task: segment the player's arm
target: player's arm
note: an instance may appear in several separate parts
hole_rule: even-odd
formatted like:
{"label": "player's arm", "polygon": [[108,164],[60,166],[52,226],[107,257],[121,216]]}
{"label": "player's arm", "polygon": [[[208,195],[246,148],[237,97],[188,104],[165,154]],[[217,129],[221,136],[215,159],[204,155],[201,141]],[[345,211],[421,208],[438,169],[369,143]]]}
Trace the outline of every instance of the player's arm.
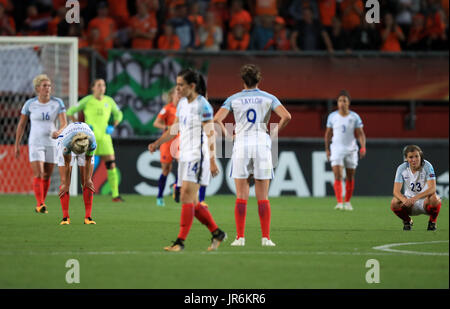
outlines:
{"label": "player's arm", "polygon": [[67,116],[72,122],[76,122],[77,120],[74,115],[79,112],[84,110],[86,106],[87,101],[91,98],[91,95],[89,95],[80,100],[78,104],[70,107],[67,111]]}
{"label": "player's arm", "polygon": [[202,122],[202,126],[205,133],[207,137],[209,149],[210,157],[210,167],[211,175],[214,177],[218,175],[219,171],[219,170],[216,163],[216,155],[215,144],[216,146],[215,137],[214,122],[213,119]]}
{"label": "player's arm", "polygon": [[213,122],[218,124],[220,126],[221,132],[221,136],[222,134],[226,137],[230,135],[229,134],[226,129],[223,122],[229,113],[229,110],[226,108],[221,107],[217,112],[214,117]]}
{"label": "player's arm", "polygon": [[111,98],[112,109],[111,110],[113,115],[114,123],[114,127],[116,127],[123,119],[123,114],[121,110],[118,107],[114,100]]}
{"label": "player's arm", "polygon": [[56,131],[52,133],[52,138],[55,139],[58,137],[67,125],[67,119],[66,114],[67,113],[63,112],[58,115],[60,126],[59,130]]}
{"label": "player's arm", "polygon": [[413,197],[409,198],[406,204],[408,204],[408,202],[412,205],[418,200],[425,198],[435,193],[436,193],[436,179],[432,178],[434,179],[430,179],[427,181],[428,189],[418,194]]}
{"label": "player's arm", "polygon": [[160,138],[159,138],[154,142],[148,145],[148,150],[152,153],[157,150],[160,146],[162,144],[169,141],[173,138],[177,136],[179,129],[178,117],[176,117],[173,124],[162,134]]}
{"label": "player's arm", "polygon": [[356,128],[355,131],[356,137],[358,140],[360,144],[360,148],[359,152],[360,154],[360,158],[362,158],[365,156],[366,152],[366,137],[363,129],[362,127],[360,128]]}
{"label": "player's arm", "polygon": [[274,111],[280,118],[280,120],[278,124],[274,130],[272,130],[271,135],[272,137],[277,136],[278,136],[279,131],[280,131],[287,126],[291,119],[291,115],[286,109],[283,105],[279,104],[274,110]]}
{"label": "player's arm", "polygon": [[333,131],[331,127],[327,127],[325,133],[324,138],[325,150],[328,162],[330,157],[331,153],[330,150],[330,146],[333,134]]}
{"label": "player's arm", "polygon": [[84,182],[85,187],[89,189],[93,192],[95,192],[95,188],[93,183],[92,178],[93,167],[91,162],[93,154],[90,154],[86,153],[85,157],[84,176],[85,177]]}
{"label": "player's arm", "polygon": [[393,196],[397,199],[404,205],[407,200],[407,198],[403,195],[401,191],[403,184],[402,182],[394,182],[393,192]]}
{"label": "player's arm", "polygon": [[21,114],[21,116],[16,130],[15,147],[15,154],[16,158],[19,158],[20,154],[20,145],[24,132],[25,128],[29,118],[27,115]]}
{"label": "player's arm", "polygon": [[162,119],[158,117],[157,117],[154,122],[153,125],[154,127],[162,130],[166,130],[166,126],[167,127],[163,119]]}

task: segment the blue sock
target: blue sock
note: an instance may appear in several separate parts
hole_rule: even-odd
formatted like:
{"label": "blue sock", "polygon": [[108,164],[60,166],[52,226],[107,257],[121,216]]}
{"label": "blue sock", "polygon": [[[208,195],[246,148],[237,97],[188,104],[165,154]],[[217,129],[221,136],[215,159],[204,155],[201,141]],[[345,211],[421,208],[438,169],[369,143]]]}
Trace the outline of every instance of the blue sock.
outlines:
{"label": "blue sock", "polygon": [[204,200],[205,198],[206,186],[200,186],[199,191],[199,202],[205,201]]}
{"label": "blue sock", "polygon": [[158,192],[158,198],[162,198],[163,196],[164,191],[166,183],[167,177],[162,174],[161,175],[158,184],[159,191]]}

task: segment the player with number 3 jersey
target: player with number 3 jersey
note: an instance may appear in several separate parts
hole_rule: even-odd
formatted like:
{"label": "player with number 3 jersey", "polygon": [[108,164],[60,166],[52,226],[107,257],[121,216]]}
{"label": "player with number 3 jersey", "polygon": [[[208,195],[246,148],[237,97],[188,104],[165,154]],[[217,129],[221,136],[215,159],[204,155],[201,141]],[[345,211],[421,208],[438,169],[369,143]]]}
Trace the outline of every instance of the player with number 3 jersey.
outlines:
{"label": "player with number 3 jersey", "polygon": [[279,130],[283,129],[289,122],[291,118],[290,114],[275,96],[257,88],[261,78],[259,68],[252,64],[246,64],[241,69],[241,76],[244,86],[243,90],[229,97],[215,115],[214,121],[220,125],[223,131],[227,135],[223,122],[229,112],[233,112],[236,125],[232,156],[231,176],[235,181],[236,189],[235,218],[237,234],[236,239],[232,242],[231,246],[245,246],[244,232],[247,207],[247,202],[249,195],[249,182],[252,175],[255,181],[255,188],[262,233],[262,246],[275,246],[270,237],[270,223],[271,217],[270,204],[268,198],[268,190],[270,181],[273,177],[273,169],[271,149],[271,138],[268,133],[268,123],[273,110],[281,119],[276,128],[270,132],[271,136],[276,137]]}

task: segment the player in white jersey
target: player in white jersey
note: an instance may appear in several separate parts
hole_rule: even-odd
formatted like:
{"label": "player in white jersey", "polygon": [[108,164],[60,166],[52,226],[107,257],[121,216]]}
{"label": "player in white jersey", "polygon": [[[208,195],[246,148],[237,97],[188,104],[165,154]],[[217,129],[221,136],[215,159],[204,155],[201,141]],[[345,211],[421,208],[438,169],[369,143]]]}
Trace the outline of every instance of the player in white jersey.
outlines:
{"label": "player in white jersey", "polygon": [[[246,64],[241,69],[241,77],[243,81],[244,90],[228,97],[213,119],[221,126],[223,132],[228,135],[223,122],[229,112],[233,112],[236,124],[232,156],[231,176],[235,181],[236,189],[235,218],[237,235],[231,246],[245,246],[245,223],[247,207],[247,201],[249,197],[249,183],[252,176],[255,181],[255,188],[262,233],[262,246],[275,246],[270,237],[270,222],[271,216],[268,192],[270,181],[273,177],[273,168],[271,150],[271,136],[276,138],[279,130],[283,129],[290,121],[291,115],[284,107],[276,97],[257,88],[261,78],[259,68],[252,64]],[[276,129],[271,132],[269,137],[267,125],[273,110],[281,119]]]}
{"label": "player in white jersey", "polygon": [[[21,111],[21,115],[16,132],[15,147],[15,155],[17,159],[20,155],[20,145],[28,119],[30,119],[31,127],[28,142],[29,158],[33,172],[34,177],[33,182],[33,189],[37,203],[35,211],[41,213],[48,213],[45,203],[46,196],[50,185],[50,178],[56,163],[56,138],[67,125],[66,110],[63,101],[59,98],[51,97],[51,81],[47,75],[41,74],[34,78],[33,83],[37,96],[26,101]],[[56,128],[55,123],[59,119],[59,129]]]}
{"label": "player in white jersey", "polygon": [[92,176],[94,164],[94,152],[97,146],[94,133],[86,123],[78,122],[70,124],[62,131],[57,140],[58,164],[61,180],[59,195],[63,213],[63,218],[60,224],[65,225],[70,224],[69,210],[69,190],[70,186],[72,165],[76,162],[80,169],[80,176],[83,189],[83,198],[85,206],[85,215],[84,224],[97,224],[92,220],[91,216],[93,197],[95,190],[92,180]]}
{"label": "player in white jersey", "polygon": [[[415,145],[409,145],[404,148],[403,153],[405,161],[397,169],[394,182],[393,193],[394,196],[391,202],[391,209],[397,216],[403,220],[404,230],[411,230],[413,222],[409,216],[413,216],[423,214],[429,215],[428,230],[436,230],[436,222],[441,206],[441,199],[436,193],[436,179],[434,169],[430,162],[424,159],[423,153],[419,146]],[[402,186],[404,192],[402,195]]]}
{"label": "player in white jersey", "polygon": [[[363,158],[366,153],[366,138],[363,128],[363,124],[359,115],[349,109],[350,103],[350,95],[346,90],[342,90],[339,94],[337,100],[338,110],[331,113],[328,117],[326,125],[325,140],[325,147],[327,159],[331,162],[331,166],[334,174],[334,190],[337,201],[336,209],[353,210],[350,200],[353,193],[355,182],[354,178],[357,165],[358,165],[358,158]],[[346,174],[345,201],[342,196],[342,189],[343,170],[344,166]],[[358,147],[356,140],[357,138],[360,144],[359,155],[358,157]]]}
{"label": "player in white jersey", "polygon": [[172,246],[165,247],[165,251],[180,251],[184,249],[184,243],[192,225],[194,216],[212,232],[211,244],[207,251],[215,250],[226,237],[226,233],[219,229],[206,205],[202,205],[198,200],[198,193],[200,185],[209,185],[210,175],[216,176],[219,171],[216,163],[214,127],[213,122],[213,109],[207,100],[202,96],[198,94],[198,89],[203,77],[192,69],[184,69],[177,76],[177,91],[181,98],[177,106],[176,117],[172,126],[157,140],[148,146],[149,151],[154,152],[161,144],[170,140],[180,131],[178,180],[181,185],[181,197],[182,209],[179,235]]}

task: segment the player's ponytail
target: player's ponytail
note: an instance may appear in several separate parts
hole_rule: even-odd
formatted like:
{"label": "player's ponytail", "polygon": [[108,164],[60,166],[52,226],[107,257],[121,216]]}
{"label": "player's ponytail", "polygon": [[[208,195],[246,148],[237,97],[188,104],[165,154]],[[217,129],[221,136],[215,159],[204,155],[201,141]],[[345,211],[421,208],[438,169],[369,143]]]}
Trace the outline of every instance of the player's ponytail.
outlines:
{"label": "player's ponytail", "polygon": [[202,74],[198,74],[198,84],[196,86],[196,92],[204,97],[206,97],[206,88],[207,90],[206,82]]}

